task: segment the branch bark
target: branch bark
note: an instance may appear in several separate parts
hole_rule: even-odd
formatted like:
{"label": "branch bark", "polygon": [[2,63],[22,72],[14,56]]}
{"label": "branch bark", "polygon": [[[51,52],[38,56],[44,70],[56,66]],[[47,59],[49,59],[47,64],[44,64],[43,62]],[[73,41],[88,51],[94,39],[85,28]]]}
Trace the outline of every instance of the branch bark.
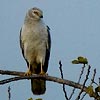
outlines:
{"label": "branch bark", "polygon": [[[0,70],[0,74],[5,75],[13,75],[18,77],[15,77],[3,80],[0,81],[0,85],[2,85],[10,82],[15,81],[26,79],[39,78],[41,78],[45,80],[54,82],[62,84],[65,84],[69,86],[74,87],[78,89],[82,89],[83,87],[83,85],[77,83],[69,80],[63,79],[56,77],[45,75],[38,75],[34,74],[31,76],[25,76],[25,72],[9,71],[7,70]],[[85,92],[87,88],[86,85],[83,90]]]}
{"label": "branch bark", "polygon": [[[3,75],[11,75],[14,77],[2,80],[0,80],[0,85],[5,85],[3,84],[9,83],[15,81],[27,79],[39,79],[37,78],[41,79],[40,78],[45,80],[48,81],[56,82],[57,83],[67,85],[71,87],[73,87],[81,90],[86,93],[90,95],[91,94],[87,93],[87,88],[89,87],[84,86],[83,88],[83,85],[79,83],[74,82],[69,80],[63,79],[57,77],[46,75],[40,75],[34,74],[31,76],[25,76],[25,72],[12,71],[4,70],[0,70],[0,74]],[[93,97],[97,100],[100,100],[100,96],[98,95],[94,92],[95,93],[91,96],[89,97]]]}

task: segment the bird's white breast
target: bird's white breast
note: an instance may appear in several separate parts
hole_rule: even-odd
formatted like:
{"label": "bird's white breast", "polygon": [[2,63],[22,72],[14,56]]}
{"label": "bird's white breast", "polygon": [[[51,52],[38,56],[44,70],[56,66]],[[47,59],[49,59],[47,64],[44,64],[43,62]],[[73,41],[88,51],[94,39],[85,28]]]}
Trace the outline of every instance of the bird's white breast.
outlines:
{"label": "bird's white breast", "polygon": [[45,55],[46,51],[46,47],[47,43],[46,43],[48,38],[46,37],[48,37],[47,30],[45,26],[41,24],[31,25],[24,24],[23,29],[22,27],[22,32],[21,36],[22,38],[22,42],[24,45],[24,49],[25,57],[30,63],[35,62],[33,61],[40,62],[42,58],[43,61],[45,61],[45,57],[46,53]]}

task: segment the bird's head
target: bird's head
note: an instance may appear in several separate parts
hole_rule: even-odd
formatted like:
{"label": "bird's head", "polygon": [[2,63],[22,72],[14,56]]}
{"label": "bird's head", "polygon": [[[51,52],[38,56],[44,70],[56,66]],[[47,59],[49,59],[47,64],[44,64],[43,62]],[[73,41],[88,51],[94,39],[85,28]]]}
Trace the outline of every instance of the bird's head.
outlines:
{"label": "bird's head", "polygon": [[38,8],[34,7],[34,8],[29,9],[28,14],[30,18],[36,20],[41,20],[39,19],[43,18],[43,14],[42,10],[41,10]]}

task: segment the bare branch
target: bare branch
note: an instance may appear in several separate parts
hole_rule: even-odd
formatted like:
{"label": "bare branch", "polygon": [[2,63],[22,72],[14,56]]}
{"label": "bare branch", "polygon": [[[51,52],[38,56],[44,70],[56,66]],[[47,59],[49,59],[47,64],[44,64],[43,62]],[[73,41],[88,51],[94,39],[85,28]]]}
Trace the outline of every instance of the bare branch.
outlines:
{"label": "bare branch", "polygon": [[100,84],[100,77],[99,79],[99,86]]}
{"label": "bare branch", "polygon": [[96,69],[94,69],[94,72],[91,80],[91,84],[90,85],[94,84],[93,83],[97,85],[98,87],[98,84],[94,81],[96,73]]}
{"label": "bare branch", "polygon": [[11,100],[11,91],[10,93],[11,89],[9,85],[8,90],[8,100]]}
{"label": "bare branch", "polygon": [[90,71],[91,66],[89,64],[87,72],[86,77],[83,83],[83,87],[79,93],[78,98],[77,96],[76,100],[79,100],[81,95],[83,91],[83,89],[88,79],[88,78]]}
{"label": "bare branch", "polygon": [[0,74],[5,75],[9,75],[20,76],[24,76],[25,72],[21,72],[13,71],[4,70],[0,70]]}
{"label": "bare branch", "polygon": [[[31,76],[25,76],[25,72],[10,71],[8,71],[0,70],[0,74],[5,75],[13,75],[17,77],[15,77],[3,80],[0,81],[0,85],[1,85],[11,82],[20,80],[31,79],[39,79],[37,78],[41,79],[40,78],[45,80],[48,81],[56,82],[57,83],[67,85],[71,87],[74,87],[81,90],[82,92],[86,92],[87,94],[87,87],[85,85],[86,81],[88,78],[88,77],[87,75],[83,85],[80,84],[69,80],[63,79],[56,77],[45,75],[38,75],[34,74]],[[96,95],[96,93],[93,95],[92,96],[93,97],[97,100],[100,100],[100,96]],[[89,74],[89,70],[88,68],[88,72]],[[92,95],[88,95],[90,96]]]}
{"label": "bare branch", "polygon": [[[62,65],[61,61],[59,61],[59,66],[60,64],[59,70],[60,68],[61,77],[63,80],[63,76]],[[67,96],[67,93],[65,88],[65,84],[63,84],[63,91],[65,95],[66,100],[69,100]]]}
{"label": "bare branch", "polygon": [[86,67],[84,63],[79,77],[78,83],[80,83],[81,78],[84,72],[84,68]]}
{"label": "bare branch", "polygon": [[[84,67],[82,67],[80,75],[77,83],[80,83],[81,78],[84,72],[84,68],[86,67],[84,63],[83,66]],[[70,94],[69,100],[71,99],[75,91],[75,88],[73,88],[71,95]]]}
{"label": "bare branch", "polygon": [[[10,75],[21,76],[19,77],[15,77],[3,80],[0,81],[0,85],[1,85],[14,81],[22,80],[26,79],[39,78],[46,79],[44,80],[56,82],[61,84],[65,84],[69,86],[74,87],[78,89],[82,89],[82,85],[72,81],[68,80],[55,77],[51,76],[43,75],[38,75],[34,74],[31,76],[24,76],[25,74],[25,72],[9,71],[7,70],[8,71],[0,70],[0,74],[5,75]],[[86,91],[87,87],[83,87],[85,88],[82,90]],[[6,74],[6,72],[7,72],[7,73]]]}
{"label": "bare branch", "polygon": [[[93,83],[95,83],[97,86],[97,82],[96,84],[94,81],[96,73],[96,69],[94,69],[94,71],[91,81],[90,85],[91,87]],[[87,93],[84,93],[81,99],[79,100],[83,100],[83,99]],[[90,66],[90,65],[89,64],[89,66]]]}

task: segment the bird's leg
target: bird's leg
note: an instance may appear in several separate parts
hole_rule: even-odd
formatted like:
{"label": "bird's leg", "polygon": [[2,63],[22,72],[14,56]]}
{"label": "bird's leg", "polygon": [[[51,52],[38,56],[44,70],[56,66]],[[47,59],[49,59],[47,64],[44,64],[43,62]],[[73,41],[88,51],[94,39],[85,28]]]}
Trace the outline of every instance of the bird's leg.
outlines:
{"label": "bird's leg", "polygon": [[27,71],[25,74],[25,76],[31,76],[32,74],[31,70],[30,66],[31,68],[30,63]]}
{"label": "bird's leg", "polygon": [[42,62],[41,65],[41,70],[40,75],[44,75],[46,73],[43,71]]}

